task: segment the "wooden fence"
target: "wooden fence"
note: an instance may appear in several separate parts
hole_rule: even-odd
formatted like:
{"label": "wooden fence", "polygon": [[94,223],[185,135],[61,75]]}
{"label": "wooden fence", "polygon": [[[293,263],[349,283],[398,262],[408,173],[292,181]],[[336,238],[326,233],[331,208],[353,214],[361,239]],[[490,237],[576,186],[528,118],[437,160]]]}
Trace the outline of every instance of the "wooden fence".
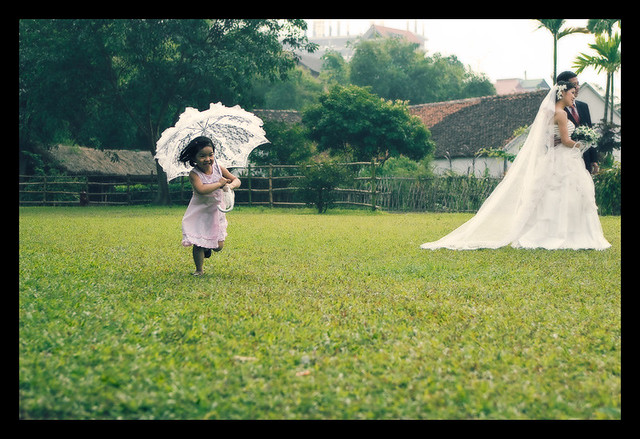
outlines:
{"label": "wooden fence", "polygon": [[[305,177],[300,174],[300,165],[267,165],[263,166],[251,166],[236,170],[236,173],[243,182],[242,186],[236,190],[236,204],[276,206],[304,206],[308,204],[300,200],[299,192],[304,189],[296,183]],[[374,210],[382,208],[377,202],[377,198],[380,193],[377,188],[376,168],[380,165],[375,162],[355,162],[339,164],[342,166],[354,167],[358,170],[366,169],[370,176],[355,177],[356,187],[338,187],[333,190],[339,194],[333,204],[366,207]]]}
{"label": "wooden fence", "polygon": [[[335,205],[394,211],[458,211],[475,212],[498,183],[500,179],[469,177],[436,177],[424,179],[378,176],[379,163],[371,162],[356,162],[343,165],[353,167],[356,176],[347,187],[342,186],[335,189],[336,196]],[[21,205],[131,205],[152,203],[157,191],[157,176],[96,176],[19,176],[19,201]],[[237,205],[280,207],[306,206],[300,194],[301,188],[298,183],[302,178],[299,165],[266,165],[235,169],[234,173],[242,179],[242,186],[235,191]],[[188,178],[182,177],[169,183],[172,203],[188,204],[192,191]]]}

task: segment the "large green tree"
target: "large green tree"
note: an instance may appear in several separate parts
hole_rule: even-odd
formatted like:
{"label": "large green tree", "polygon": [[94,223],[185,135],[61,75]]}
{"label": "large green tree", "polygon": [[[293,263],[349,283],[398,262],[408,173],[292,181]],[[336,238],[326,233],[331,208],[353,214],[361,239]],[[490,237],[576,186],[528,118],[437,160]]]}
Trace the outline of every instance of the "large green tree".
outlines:
{"label": "large green tree", "polygon": [[374,159],[383,161],[390,157],[405,156],[417,161],[432,153],[434,144],[430,137],[430,133],[419,118],[410,114],[406,102],[385,100],[372,93],[369,89],[353,85],[345,86],[336,85],[327,92],[320,96],[318,104],[307,109],[303,114],[303,122],[309,131],[310,138],[318,143],[318,149],[349,155],[352,159],[366,161]]}
{"label": "large green tree", "polygon": [[432,56],[426,56],[425,52],[419,49],[417,44],[398,38],[378,38],[371,40],[363,40],[356,45],[355,52],[349,63],[349,78],[352,83],[359,86],[370,86],[373,93],[385,98],[407,100],[412,104],[419,104],[495,94],[495,88],[486,76],[469,70],[454,56],[445,57],[437,53]]}
{"label": "large green tree", "polygon": [[[21,20],[20,25],[20,120],[21,149],[36,141],[51,141],[52,127],[70,138],[83,141],[82,137],[93,130],[94,136],[106,129],[104,118],[122,123],[122,130],[133,130],[146,149],[155,155],[155,144],[163,130],[174,123],[186,106],[205,108],[211,102],[219,101],[226,105],[245,104],[243,91],[250,88],[254,77],[259,76],[271,79],[284,78],[295,65],[294,49],[314,50],[304,34],[307,23],[303,20],[249,19],[121,19],[89,19],[55,20]],[[158,165],[159,192],[156,202],[170,203],[166,176]]]}

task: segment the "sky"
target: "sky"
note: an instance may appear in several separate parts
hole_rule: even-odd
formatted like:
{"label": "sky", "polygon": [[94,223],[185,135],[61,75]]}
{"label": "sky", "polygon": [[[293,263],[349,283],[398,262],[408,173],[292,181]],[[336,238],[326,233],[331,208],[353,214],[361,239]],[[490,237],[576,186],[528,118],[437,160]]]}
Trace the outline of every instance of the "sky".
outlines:
{"label": "sky", "polygon": [[[545,29],[537,29],[538,21],[531,19],[392,19],[356,19],[340,20],[340,34],[346,35],[348,29],[350,36],[364,33],[372,23],[403,30],[409,30],[426,38],[425,44],[428,56],[438,52],[445,56],[454,55],[464,64],[476,72],[486,74],[493,83],[498,79],[518,78],[543,79],[550,85],[553,72],[553,40],[550,32]],[[573,62],[580,53],[596,54],[588,45],[595,41],[594,35],[577,33],[563,37],[558,42],[558,73],[565,70],[573,70]],[[580,82],[600,86],[603,90],[606,83],[606,75],[589,68],[579,75]],[[567,19],[563,29],[567,27],[586,27],[587,19]],[[325,19],[325,34],[330,24],[334,36],[338,27],[337,19]],[[620,71],[614,77],[615,94],[619,97],[621,90]],[[312,20],[307,20],[309,37],[313,29]]]}

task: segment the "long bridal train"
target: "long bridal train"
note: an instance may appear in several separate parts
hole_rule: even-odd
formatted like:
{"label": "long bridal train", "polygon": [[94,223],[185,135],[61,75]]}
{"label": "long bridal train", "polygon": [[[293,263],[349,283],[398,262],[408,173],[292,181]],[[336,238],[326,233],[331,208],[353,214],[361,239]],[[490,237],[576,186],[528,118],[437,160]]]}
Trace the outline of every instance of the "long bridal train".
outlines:
{"label": "long bridal train", "polygon": [[[470,250],[484,248],[494,249],[509,245],[518,248],[571,249],[592,249],[603,250],[611,246],[604,237],[597,212],[593,180],[586,169],[579,149],[558,145],[559,131],[554,118],[558,86],[554,86],[542,103],[532,126],[528,137],[505,177],[483,204],[474,217],[441,239],[420,245],[424,249],[437,249]],[[571,133],[575,128],[569,120],[567,127]]]}

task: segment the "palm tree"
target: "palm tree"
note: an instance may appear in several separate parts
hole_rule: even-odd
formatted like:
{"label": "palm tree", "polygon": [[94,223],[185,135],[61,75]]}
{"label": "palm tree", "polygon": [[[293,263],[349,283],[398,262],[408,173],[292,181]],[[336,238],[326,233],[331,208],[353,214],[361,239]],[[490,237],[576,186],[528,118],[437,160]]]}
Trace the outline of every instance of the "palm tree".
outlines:
{"label": "palm tree", "polygon": [[603,33],[607,33],[610,38],[614,32],[614,27],[617,25],[619,28],[620,26],[621,19],[589,19],[587,25],[587,29],[592,33],[598,35]]}
{"label": "palm tree", "polygon": [[578,56],[574,62],[573,66],[578,74],[588,67],[592,67],[598,72],[605,71],[607,75],[607,80],[605,94],[605,100],[604,121],[607,122],[608,110],[610,106],[610,122],[613,122],[613,100],[614,82],[613,84],[614,73],[620,69],[621,65],[621,56],[620,47],[621,39],[620,34],[616,33],[609,38],[607,38],[602,34],[596,36],[594,44],[589,44],[589,47],[595,51],[597,55],[588,55],[583,53]]}
{"label": "palm tree", "polygon": [[559,39],[570,34],[577,33],[590,33],[586,28],[571,28],[561,29],[566,20],[564,19],[537,19],[541,23],[538,27],[538,29],[545,28],[550,31],[553,37],[553,72],[552,83],[555,83],[557,75],[557,44]]}

